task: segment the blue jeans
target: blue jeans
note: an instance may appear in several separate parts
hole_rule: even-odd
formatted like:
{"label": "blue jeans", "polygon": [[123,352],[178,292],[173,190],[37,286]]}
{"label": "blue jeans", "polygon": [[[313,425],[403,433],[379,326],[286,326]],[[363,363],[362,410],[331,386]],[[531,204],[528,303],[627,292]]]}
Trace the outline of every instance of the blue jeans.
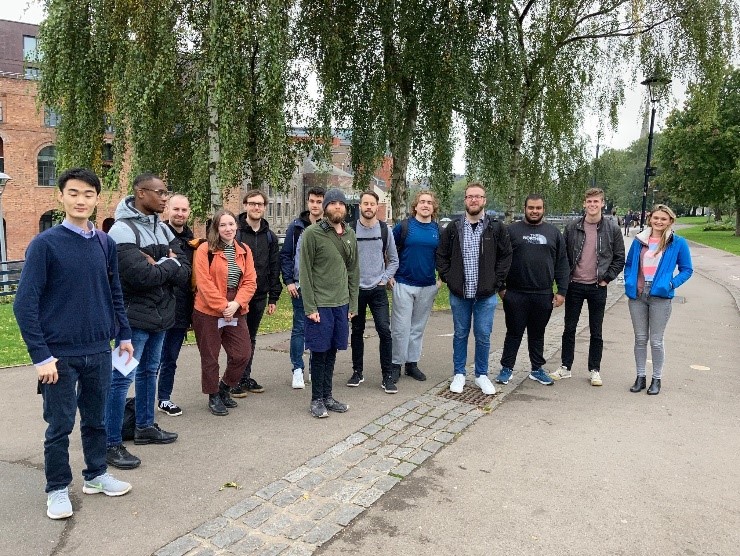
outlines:
{"label": "blue jeans", "polygon": [[299,297],[295,298],[291,297],[293,312],[293,321],[290,342],[290,356],[292,369],[304,369],[303,355],[304,351],[304,335],[305,317],[303,301],[299,291]]}
{"label": "blue jeans", "polygon": [[122,443],[121,432],[126,398],[131,382],[135,379],[135,395],[136,427],[142,429],[154,425],[154,408],[157,385],[157,373],[160,361],[165,331],[151,332],[142,329],[132,328],[132,342],[134,349],[134,358],[138,360],[139,365],[125,377],[118,371],[113,369],[110,393],[106,412],[107,442],[108,446],[115,446]]}
{"label": "blue jeans", "polygon": [[69,462],[69,437],[74,427],[77,408],[80,412],[80,429],[83,453],[86,466],[83,472],[84,480],[90,480],[106,472],[106,436],[105,417],[106,405],[111,379],[111,351],[83,356],[59,357],[57,362],[58,380],[55,384],[39,384],[43,399],[43,416],[48,425],[45,435],[44,454],[47,493],[67,487],[72,481],[72,474]]}
{"label": "blue jeans", "polygon": [[158,401],[170,400],[172,394],[178,358],[187,332],[187,328],[171,328],[166,331],[163,342],[159,372],[157,396]]}
{"label": "blue jeans", "polygon": [[488,374],[490,346],[490,336],[492,332],[495,311],[497,304],[497,294],[484,298],[476,298],[470,299],[462,298],[450,293],[450,303],[452,312],[454,332],[453,339],[453,365],[455,374],[465,374],[465,367],[467,359],[467,346],[472,320],[475,343],[475,377],[482,376]]}

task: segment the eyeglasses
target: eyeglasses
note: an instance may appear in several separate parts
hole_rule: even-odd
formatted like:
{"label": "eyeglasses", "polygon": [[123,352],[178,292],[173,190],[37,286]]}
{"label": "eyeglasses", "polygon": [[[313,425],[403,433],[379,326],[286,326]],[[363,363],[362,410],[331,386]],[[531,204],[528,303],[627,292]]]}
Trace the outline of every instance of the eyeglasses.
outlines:
{"label": "eyeglasses", "polygon": [[140,189],[152,192],[162,198],[166,198],[171,196],[172,192],[166,189],[156,189],[158,190],[142,187],[140,187]]}
{"label": "eyeglasses", "polygon": [[466,195],[465,198],[467,200],[480,200],[485,199],[485,196],[483,195]]}
{"label": "eyeglasses", "polygon": [[265,206],[265,203],[261,202],[246,202],[247,207],[260,208]]}

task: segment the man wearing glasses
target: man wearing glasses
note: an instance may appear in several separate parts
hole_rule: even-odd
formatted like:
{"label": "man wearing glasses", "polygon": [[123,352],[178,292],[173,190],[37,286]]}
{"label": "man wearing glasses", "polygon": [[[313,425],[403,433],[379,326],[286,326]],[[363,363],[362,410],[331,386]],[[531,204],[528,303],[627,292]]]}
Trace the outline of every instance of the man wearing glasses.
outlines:
{"label": "man wearing glasses", "polygon": [[167,444],[177,440],[177,434],[164,431],[154,422],[155,399],[157,394],[157,376],[165,332],[175,324],[175,301],[174,288],[188,286],[190,279],[191,265],[181,250],[177,240],[170,229],[160,221],[159,216],[164,210],[170,193],[160,178],[147,172],[134,178],[134,195],[127,196],[118,204],[115,214],[116,220],[109,233],[117,245],[120,277],[127,314],[132,331],[132,341],[138,366],[126,375],[114,369],[106,414],[107,440],[107,464],[122,469],[132,469],[140,465],[140,460],[129,453],[123,445],[121,433],[127,392],[131,382],[135,381],[136,400],[135,404],[136,414],[135,444]]}
{"label": "man wearing glasses", "polygon": [[239,384],[231,389],[231,395],[238,398],[247,397],[247,392],[256,393],[264,392],[264,388],[251,377],[256,340],[258,329],[265,311],[270,315],[274,314],[282,288],[280,281],[280,264],[278,239],[270,229],[267,220],[263,218],[267,201],[266,195],[257,188],[247,192],[243,199],[244,212],[238,215],[238,225],[237,240],[247,245],[251,250],[257,277],[257,290],[249,303],[246,321],[252,346],[251,355]]}
{"label": "man wearing glasses", "polygon": [[466,211],[464,217],[449,224],[442,233],[436,255],[436,265],[440,278],[448,285],[453,319],[453,358],[454,376],[450,386],[451,392],[462,393],[465,383],[468,340],[472,322],[475,341],[475,384],[487,395],[495,394],[495,389],[488,376],[490,341],[497,302],[497,293],[505,282],[511,263],[512,252],[508,233],[504,226],[494,218],[487,217],[485,213],[486,200],[484,186],[479,182],[470,182],[466,187],[464,201]]}

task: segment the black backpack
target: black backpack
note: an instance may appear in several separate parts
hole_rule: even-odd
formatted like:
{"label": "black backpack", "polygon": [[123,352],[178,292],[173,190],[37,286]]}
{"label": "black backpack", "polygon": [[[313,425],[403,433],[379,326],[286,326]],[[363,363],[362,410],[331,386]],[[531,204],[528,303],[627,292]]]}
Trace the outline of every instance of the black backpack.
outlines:
{"label": "black backpack", "polygon": [[[381,235],[380,239],[382,240],[383,246],[383,254],[387,256],[388,240],[388,236],[389,232],[387,223],[379,220]],[[374,241],[380,238],[377,237],[356,237],[357,241]],[[356,233],[357,229],[357,220],[350,222],[350,226]]]}

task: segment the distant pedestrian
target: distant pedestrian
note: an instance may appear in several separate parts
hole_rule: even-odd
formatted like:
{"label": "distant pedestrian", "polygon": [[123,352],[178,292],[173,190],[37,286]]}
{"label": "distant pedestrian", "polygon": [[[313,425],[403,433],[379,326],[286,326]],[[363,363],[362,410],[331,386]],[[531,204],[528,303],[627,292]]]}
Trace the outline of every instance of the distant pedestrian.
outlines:
{"label": "distant pedestrian", "polygon": [[[202,391],[209,396],[208,406],[211,413],[217,416],[229,415],[228,408],[237,407],[237,402],[230,397],[230,388],[237,386],[251,354],[251,344],[245,318],[240,318],[247,313],[249,303],[257,287],[257,279],[251,252],[248,247],[235,240],[237,232],[236,218],[230,211],[220,210],[215,214],[207,236],[207,242],[199,246],[195,255],[195,275],[197,287],[193,315],[193,326],[201,361],[201,375]],[[222,345],[227,355],[227,364],[223,377],[219,378],[219,355]]]}
{"label": "distant pedestrian", "polygon": [[89,220],[96,208],[101,190],[100,180],[91,170],[73,167],[58,177],[59,200],[66,214],[63,223],[39,234],[30,243],[14,303],[15,316],[30,357],[38,373],[38,391],[43,397],[43,415],[47,425],[44,444],[44,470],[46,478],[47,516],[52,519],[63,519],[74,515],[68,488],[73,479],[69,459],[69,437],[73,430],[78,408],[80,415],[80,431],[85,465],[82,491],[86,494],[104,493],[109,496],[119,496],[131,491],[131,484],[114,479],[107,471],[105,413],[112,373],[110,339],[116,339],[118,355],[126,354],[129,362],[134,352],[119,279],[116,243],[105,234],[96,230]]}
{"label": "distant pedestrian", "polygon": [[442,281],[447,283],[449,289],[454,331],[453,340],[453,377],[450,387],[451,392],[460,393],[464,390],[467,358],[467,346],[472,322],[475,341],[475,383],[485,395],[495,394],[495,388],[488,377],[490,342],[497,302],[497,293],[504,284],[511,264],[512,253],[508,232],[501,222],[485,214],[486,192],[481,182],[470,182],[464,192],[465,216],[452,222],[442,232],[436,255],[436,266]]}
{"label": "distant pedestrian", "polygon": [[633,222],[634,218],[634,213],[630,210],[625,214],[624,221],[624,235],[627,236],[629,235],[630,228]]}
{"label": "distant pedestrian", "polygon": [[[545,385],[552,385],[553,381],[544,369],[544,336],[553,308],[561,306],[564,302],[568,287],[569,269],[564,238],[556,227],[544,221],[545,207],[542,195],[530,194],[525,201],[523,221],[511,224],[508,229],[513,252],[511,265],[505,287],[498,292],[503,301],[507,330],[501,360],[502,369],[495,381],[506,385],[511,378],[518,351],[525,331],[527,332],[531,370],[529,378]],[[553,281],[557,287],[557,293],[553,294]]]}
{"label": "distant pedestrian", "polygon": [[324,217],[303,232],[300,251],[300,276],[304,310],[306,316],[305,329],[305,345],[311,351],[312,371],[312,395],[310,410],[313,417],[320,418],[328,417],[328,411],[344,413],[349,406],[334,399],[332,391],[334,369],[338,350],[346,350],[348,346],[349,320],[356,315],[358,307],[359,268],[355,233],[344,221],[347,211],[345,194],[339,189],[330,189],[323,198]]}
{"label": "distant pedestrian", "polygon": [[625,289],[635,337],[634,351],[637,377],[630,391],[639,392],[646,388],[646,371],[647,345],[649,340],[652,354],[652,380],[647,392],[650,396],[660,393],[665,354],[663,338],[666,326],[671,314],[671,301],[677,288],[688,280],[693,272],[692,261],[687,241],[673,232],[672,227],[676,219],[675,213],[666,205],[659,204],[654,207],[649,221],[650,225],[635,237],[626,260],[625,273]]}
{"label": "distant pedestrian", "polygon": [[399,256],[399,267],[394,279],[389,282],[393,288],[392,327],[394,378],[397,382],[400,375],[401,365],[405,365],[405,374],[419,381],[426,381],[426,376],[417,365],[421,357],[424,330],[433,307],[434,301],[442,281],[436,278],[435,256],[440,236],[440,229],[436,220],[439,210],[439,204],[432,191],[422,190],[416,196],[411,205],[411,216],[394,226],[393,233]]}
{"label": "distant pedestrian", "polygon": [[[313,186],[307,192],[307,197],[306,201],[308,209],[300,213],[299,217],[293,220],[286,230],[286,237],[280,252],[281,274],[287,290],[290,296],[293,310],[293,319],[290,340],[290,355],[292,374],[292,388],[301,389],[305,388],[303,355],[305,348],[305,338],[304,334],[305,316],[300,287],[298,245],[303,232],[307,227],[323,218],[323,202],[325,191],[323,187]],[[309,362],[309,378],[310,376],[310,360]]]}
{"label": "distant pedestrian", "polygon": [[574,357],[577,328],[584,301],[588,308],[590,337],[588,359],[589,378],[592,386],[601,386],[603,382],[600,374],[603,346],[602,327],[607,297],[607,285],[615,279],[624,268],[625,250],[620,228],[615,218],[601,217],[604,204],[604,191],[596,187],[586,190],[584,201],[585,216],[566,225],[564,235],[570,271],[570,280],[565,301],[564,331],[562,337],[561,359],[562,365],[549,376],[555,380],[570,378]]}
{"label": "distant pedestrian", "polygon": [[393,278],[398,267],[398,257],[393,236],[385,222],[378,220],[377,216],[379,196],[373,191],[366,191],[361,194],[359,220],[353,225],[357,238],[359,267],[360,271],[358,305],[358,314],[352,319],[351,345],[353,374],[347,383],[348,387],[358,387],[364,380],[364,334],[366,323],[366,314],[369,306],[379,339],[380,370],[382,379],[381,386],[387,394],[397,393],[397,387],[392,377],[392,340],[390,326],[390,313],[386,286]]}

